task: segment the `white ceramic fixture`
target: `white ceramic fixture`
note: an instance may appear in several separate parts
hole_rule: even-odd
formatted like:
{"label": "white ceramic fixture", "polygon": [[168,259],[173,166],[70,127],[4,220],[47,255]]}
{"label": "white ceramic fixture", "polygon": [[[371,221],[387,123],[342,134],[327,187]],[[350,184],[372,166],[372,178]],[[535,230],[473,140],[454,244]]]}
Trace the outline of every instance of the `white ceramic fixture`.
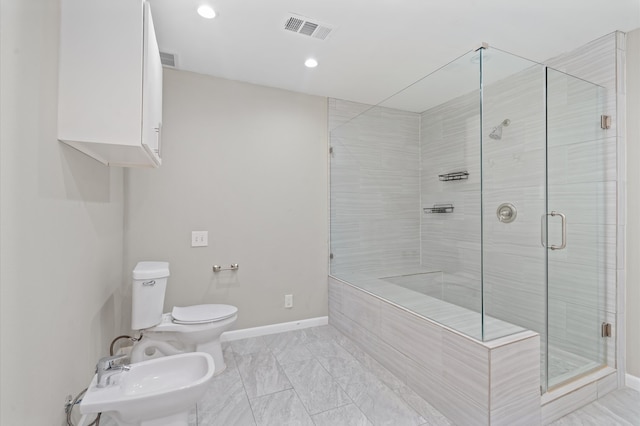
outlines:
{"label": "white ceramic fixture", "polygon": [[226,366],[222,352],[220,338],[223,332],[229,330],[237,319],[237,310],[235,306],[220,304],[207,304],[173,308],[172,312],[163,314],[164,299],[168,278],[170,274],[168,262],[139,262],[133,272],[132,297],[132,329],[141,331],[143,338],[134,345],[131,354],[131,362],[135,363],[157,357],[195,351],[208,353],[213,357],[216,375],[225,370]]}
{"label": "white ceramic fixture", "polygon": [[106,387],[97,387],[98,375],[95,375],[80,404],[80,413],[87,415],[102,412],[108,414],[121,426],[188,426],[188,412],[204,394],[214,374],[214,362],[209,354],[196,352],[150,360],[131,365],[128,369],[112,375]]}

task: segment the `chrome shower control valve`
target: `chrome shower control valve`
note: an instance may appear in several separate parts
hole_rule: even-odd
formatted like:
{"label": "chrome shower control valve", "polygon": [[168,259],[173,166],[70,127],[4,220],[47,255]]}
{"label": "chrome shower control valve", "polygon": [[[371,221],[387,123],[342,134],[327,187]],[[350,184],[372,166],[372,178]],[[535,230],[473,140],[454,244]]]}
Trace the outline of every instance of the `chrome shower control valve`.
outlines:
{"label": "chrome shower control valve", "polygon": [[499,221],[503,223],[511,223],[516,219],[517,215],[517,210],[515,206],[510,203],[504,203],[499,205],[496,212]]}

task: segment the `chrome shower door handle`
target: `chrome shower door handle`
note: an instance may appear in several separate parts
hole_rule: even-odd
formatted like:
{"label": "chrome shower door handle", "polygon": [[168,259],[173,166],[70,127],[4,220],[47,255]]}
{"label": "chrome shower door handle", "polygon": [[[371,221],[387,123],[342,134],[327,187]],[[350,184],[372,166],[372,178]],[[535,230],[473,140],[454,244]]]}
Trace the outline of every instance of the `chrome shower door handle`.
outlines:
{"label": "chrome shower door handle", "polygon": [[553,211],[550,213],[541,216],[541,243],[543,247],[547,247],[546,240],[546,217],[551,216],[553,217],[558,216],[561,218],[562,234],[561,246],[552,245],[548,247],[549,249],[554,250],[560,250],[566,248],[567,234],[567,225],[566,216],[560,212]]}
{"label": "chrome shower door handle", "polygon": [[561,245],[559,246],[551,245],[550,248],[552,250],[560,250],[565,248],[566,246],[566,234],[567,228],[566,221],[566,217],[563,213],[554,211],[553,211],[549,214],[553,217],[558,216],[560,216],[561,220],[562,232],[562,236]]}
{"label": "chrome shower door handle", "polygon": [[541,243],[543,247],[547,247],[545,242],[546,226],[546,217],[551,216],[553,217],[558,216],[561,218],[562,234],[561,246],[552,245],[548,247],[552,250],[560,250],[566,248],[567,234],[567,227],[566,216],[560,212],[552,211],[552,212],[542,216],[541,223]]}

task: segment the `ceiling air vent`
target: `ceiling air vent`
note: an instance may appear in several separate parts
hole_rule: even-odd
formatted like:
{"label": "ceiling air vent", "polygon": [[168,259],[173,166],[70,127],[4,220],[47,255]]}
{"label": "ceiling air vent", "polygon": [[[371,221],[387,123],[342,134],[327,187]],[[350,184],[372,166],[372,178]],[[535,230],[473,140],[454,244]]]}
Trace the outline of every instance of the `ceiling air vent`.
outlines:
{"label": "ceiling air vent", "polygon": [[164,52],[160,52],[160,56],[161,62],[163,66],[171,67],[175,68],[176,66],[176,55],[171,53]]}
{"label": "ceiling air vent", "polygon": [[287,18],[284,25],[284,29],[290,31],[300,34],[323,40],[326,40],[333,30],[334,28],[330,25],[325,24],[302,16],[290,14]]}

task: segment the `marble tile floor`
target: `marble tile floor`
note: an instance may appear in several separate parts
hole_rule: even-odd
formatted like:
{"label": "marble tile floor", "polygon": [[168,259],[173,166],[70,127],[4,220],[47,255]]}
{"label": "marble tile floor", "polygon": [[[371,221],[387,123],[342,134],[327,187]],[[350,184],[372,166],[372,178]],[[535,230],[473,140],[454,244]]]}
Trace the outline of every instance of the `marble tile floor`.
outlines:
{"label": "marble tile floor", "polygon": [[[433,425],[451,425],[450,421],[332,326],[323,326],[235,341],[223,345],[227,369],[215,378],[203,399],[199,401],[190,415],[190,426],[263,426],[308,425],[312,426]],[[103,415],[101,426],[115,426],[113,420]]]}
{"label": "marble tile floor", "polygon": [[587,405],[567,415],[552,423],[553,426],[573,426],[577,425],[590,426],[640,426],[640,392],[629,388],[622,388],[608,394],[598,400]]}
{"label": "marble tile floor", "polygon": [[[389,425],[397,426],[424,425],[453,425],[450,421],[341,333],[330,325],[229,342],[223,346],[227,369],[215,378],[207,392],[190,413],[189,426],[275,426],[296,425],[358,426]],[[621,389],[557,421],[554,425],[640,425],[640,393],[627,389]],[[103,414],[100,426],[116,426],[114,420]]]}

